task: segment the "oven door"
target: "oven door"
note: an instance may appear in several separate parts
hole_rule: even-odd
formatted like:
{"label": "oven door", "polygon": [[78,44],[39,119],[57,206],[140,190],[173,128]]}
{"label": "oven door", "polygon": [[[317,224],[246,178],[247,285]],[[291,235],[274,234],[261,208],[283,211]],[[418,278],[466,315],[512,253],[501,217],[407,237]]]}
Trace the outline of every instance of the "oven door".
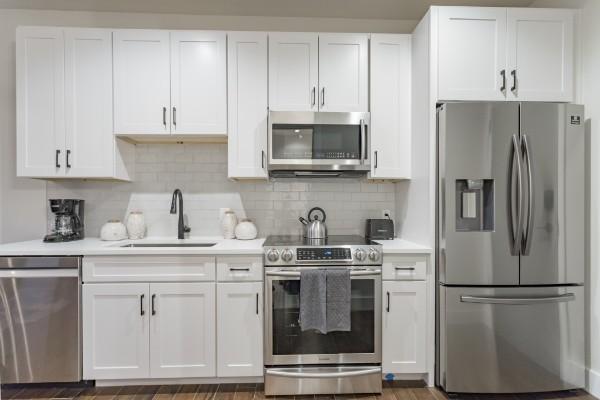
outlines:
{"label": "oven door", "polygon": [[381,363],[381,270],[377,267],[345,267],[351,269],[351,332],[332,332],[325,335],[315,331],[302,331],[299,324],[300,306],[300,269],[320,267],[281,268],[271,267],[265,269],[265,297],[266,301],[265,336],[265,364],[269,366],[284,365]]}
{"label": "oven door", "polygon": [[269,170],[345,170],[366,171],[370,169],[368,145],[368,136],[370,117],[369,113],[351,112],[270,112],[269,117]]}

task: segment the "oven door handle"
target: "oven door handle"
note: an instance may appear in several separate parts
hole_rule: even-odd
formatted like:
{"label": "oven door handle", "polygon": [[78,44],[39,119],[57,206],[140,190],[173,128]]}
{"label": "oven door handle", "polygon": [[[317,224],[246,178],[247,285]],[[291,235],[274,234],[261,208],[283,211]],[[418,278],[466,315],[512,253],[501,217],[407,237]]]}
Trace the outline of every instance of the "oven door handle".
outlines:
{"label": "oven door handle", "polygon": [[344,372],[297,372],[277,370],[267,370],[266,373],[268,375],[278,376],[292,378],[315,378],[320,379],[339,378],[343,378],[367,375],[376,374],[380,374],[382,370],[381,367],[374,367]]}
{"label": "oven door handle", "polygon": [[[267,271],[266,274],[268,276],[293,277],[300,277],[301,273],[300,271]],[[380,275],[382,271],[378,269],[376,270],[361,270],[351,271],[350,274],[352,276],[363,276]]]}

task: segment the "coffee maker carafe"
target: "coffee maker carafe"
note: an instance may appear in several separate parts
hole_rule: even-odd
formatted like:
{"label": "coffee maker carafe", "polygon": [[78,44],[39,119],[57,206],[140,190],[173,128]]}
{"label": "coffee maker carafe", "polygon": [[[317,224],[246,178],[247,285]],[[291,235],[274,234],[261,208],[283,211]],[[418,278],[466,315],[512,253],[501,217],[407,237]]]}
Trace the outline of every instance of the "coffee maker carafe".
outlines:
{"label": "coffee maker carafe", "polygon": [[69,241],[80,240],[84,238],[84,200],[72,199],[49,199],[48,226],[48,233],[44,238],[44,242],[65,242]]}

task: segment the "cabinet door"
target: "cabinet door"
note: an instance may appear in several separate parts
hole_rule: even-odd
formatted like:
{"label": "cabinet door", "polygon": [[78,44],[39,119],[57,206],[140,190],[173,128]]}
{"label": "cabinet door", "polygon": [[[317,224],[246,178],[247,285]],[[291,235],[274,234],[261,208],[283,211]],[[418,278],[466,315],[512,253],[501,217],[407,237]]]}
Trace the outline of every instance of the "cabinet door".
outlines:
{"label": "cabinet door", "polygon": [[260,32],[236,32],[228,34],[228,178],[267,178],[266,156],[267,144],[268,91],[267,52],[267,34]]}
{"label": "cabinet door", "polygon": [[215,377],[216,352],[215,321],[215,283],[151,283],[150,288],[150,377],[158,378]]}
{"label": "cabinet door", "polygon": [[149,341],[148,320],[149,316],[148,283],[127,283],[125,284],[84,284],[82,289],[83,305],[82,313],[83,327],[83,378],[92,380],[97,379],[126,379],[149,378]]}
{"label": "cabinet door", "polygon": [[323,111],[350,111],[367,112],[369,107],[368,100],[368,36],[361,34],[319,34],[319,108]]}
{"label": "cabinet door", "polygon": [[98,29],[65,29],[65,125],[66,137],[65,156],[66,176],[71,177],[105,177],[114,175],[114,138],[112,130],[112,34],[110,30]]}
{"label": "cabinet door", "polygon": [[262,282],[253,282],[251,283],[217,283],[218,348],[218,358],[217,376],[222,377],[263,376],[263,335]]}
{"label": "cabinet door", "polygon": [[447,100],[500,101],[506,99],[505,75],[508,82],[506,67],[506,8],[480,7],[439,7],[438,54],[438,100]]}
{"label": "cabinet door", "polygon": [[507,35],[509,83],[509,99],[525,101],[554,101],[569,102],[573,100],[574,27],[574,11],[562,9],[545,9],[509,8],[507,16]]}
{"label": "cabinet door", "polygon": [[17,176],[50,177],[63,176],[65,172],[64,153],[65,142],[64,123],[64,40],[62,28],[48,27],[17,28],[16,47],[17,127]]}
{"label": "cabinet door", "polygon": [[226,34],[222,32],[198,31],[176,31],[171,33],[171,133],[176,134],[226,134],[227,124],[226,109],[227,105],[226,94]]}
{"label": "cabinet door", "polygon": [[411,164],[411,35],[373,34],[371,38],[371,65],[370,69],[371,111],[371,178],[382,179],[403,179],[410,178]]}
{"label": "cabinet door", "polygon": [[269,33],[269,106],[271,110],[282,111],[314,111],[318,110],[317,101],[318,73],[318,33]]}
{"label": "cabinet door", "polygon": [[118,134],[130,133],[137,134],[170,134],[170,67],[169,32],[157,30],[117,30],[113,34],[114,68],[114,132]]}
{"label": "cabinet door", "polygon": [[382,364],[384,373],[427,373],[426,362],[426,322],[427,318],[426,293],[426,281],[407,282],[399,281],[384,281],[382,287],[383,300],[382,339]]}

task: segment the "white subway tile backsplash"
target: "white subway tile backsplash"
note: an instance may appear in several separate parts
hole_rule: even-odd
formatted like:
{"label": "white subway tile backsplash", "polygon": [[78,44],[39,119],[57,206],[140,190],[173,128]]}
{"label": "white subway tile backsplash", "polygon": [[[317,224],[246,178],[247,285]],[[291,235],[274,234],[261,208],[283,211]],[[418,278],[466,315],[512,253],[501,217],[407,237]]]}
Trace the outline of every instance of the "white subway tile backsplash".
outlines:
{"label": "white subway tile backsplash", "polygon": [[85,200],[86,235],[98,237],[101,226],[109,219],[119,218],[124,221],[131,210],[142,210],[145,215],[149,236],[176,236],[178,216],[169,214],[172,192],[177,187],[183,191],[186,222],[192,229],[192,235],[220,235],[219,208],[232,208],[240,218],[247,217],[254,220],[262,237],[271,234],[300,234],[302,229],[297,217],[305,216],[310,208],[320,205],[327,213],[327,223],[330,234],[364,234],[365,218],[379,218],[383,209],[395,209],[396,193],[393,183],[372,183],[364,179],[319,179],[237,182],[227,179],[227,144],[138,144],[136,148],[136,172],[135,181],[130,183],[97,181],[49,181],[47,185],[48,198],[81,198]]}

